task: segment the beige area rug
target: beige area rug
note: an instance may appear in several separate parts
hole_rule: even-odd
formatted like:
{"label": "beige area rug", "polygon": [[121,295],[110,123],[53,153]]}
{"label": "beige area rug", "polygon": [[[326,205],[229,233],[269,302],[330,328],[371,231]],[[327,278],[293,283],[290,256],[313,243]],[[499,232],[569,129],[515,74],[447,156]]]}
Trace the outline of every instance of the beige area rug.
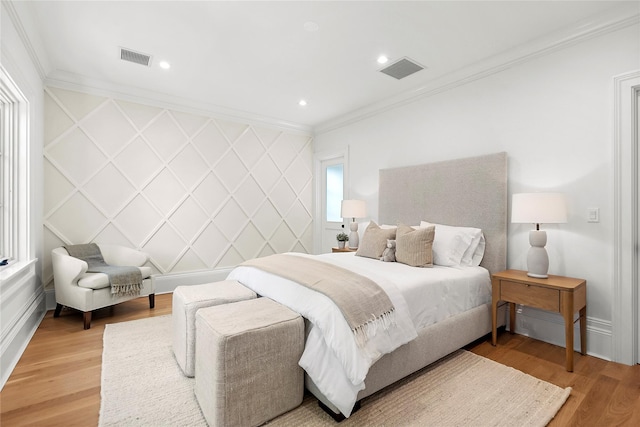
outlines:
{"label": "beige area rug", "polygon": [[[362,408],[339,425],[320,409],[314,396],[306,396],[301,406],[271,421],[270,426],[493,426],[544,426],[553,418],[569,396],[571,388],[564,389],[472,353],[462,350],[361,401]],[[171,346],[171,316],[163,316],[107,325],[104,335],[101,387],[100,426],[207,426],[193,392],[194,380],[183,376],[175,361]]]}

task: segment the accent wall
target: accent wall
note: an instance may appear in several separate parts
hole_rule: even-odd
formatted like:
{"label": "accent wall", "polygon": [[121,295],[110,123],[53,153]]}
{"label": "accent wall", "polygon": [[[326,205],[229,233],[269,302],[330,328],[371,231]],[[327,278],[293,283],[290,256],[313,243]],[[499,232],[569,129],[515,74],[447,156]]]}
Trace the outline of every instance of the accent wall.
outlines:
{"label": "accent wall", "polygon": [[228,269],[250,258],[289,251],[309,253],[313,250],[312,203],[312,137],[307,133],[171,109],[104,96],[47,86],[45,96],[44,178],[44,283],[52,287],[51,249],[62,245],[95,242],[123,244],[149,253],[153,273],[166,275]]}

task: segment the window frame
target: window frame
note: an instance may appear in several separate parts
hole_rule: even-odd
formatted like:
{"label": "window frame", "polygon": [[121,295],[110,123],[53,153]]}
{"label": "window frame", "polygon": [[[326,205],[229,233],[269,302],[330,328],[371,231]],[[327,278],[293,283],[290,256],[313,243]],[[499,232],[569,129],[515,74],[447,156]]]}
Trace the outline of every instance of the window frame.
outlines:
{"label": "window frame", "polygon": [[0,259],[9,258],[9,264],[22,261],[29,261],[29,205],[28,201],[29,183],[29,102],[17,85],[4,68],[0,65],[0,122],[1,126],[0,141]]}

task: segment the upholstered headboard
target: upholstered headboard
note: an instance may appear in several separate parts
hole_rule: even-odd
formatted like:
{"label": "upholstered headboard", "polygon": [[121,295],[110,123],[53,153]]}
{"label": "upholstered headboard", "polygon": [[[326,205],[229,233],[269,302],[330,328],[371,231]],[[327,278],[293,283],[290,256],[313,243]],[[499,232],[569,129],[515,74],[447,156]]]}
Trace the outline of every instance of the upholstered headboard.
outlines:
{"label": "upholstered headboard", "polygon": [[486,244],[485,254],[481,265],[493,273],[506,269],[507,239],[507,156],[505,152],[489,155],[445,161],[414,166],[379,170],[379,222],[385,224],[393,224],[400,222],[410,225],[419,224],[422,220],[434,223],[481,228],[485,236]]}

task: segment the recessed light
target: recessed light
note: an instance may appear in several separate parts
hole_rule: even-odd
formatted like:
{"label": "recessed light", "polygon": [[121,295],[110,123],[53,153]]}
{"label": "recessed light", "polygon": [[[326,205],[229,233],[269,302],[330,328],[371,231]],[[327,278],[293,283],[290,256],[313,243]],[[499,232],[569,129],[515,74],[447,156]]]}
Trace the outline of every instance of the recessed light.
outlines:
{"label": "recessed light", "polygon": [[380,64],[384,64],[388,62],[388,58],[386,56],[382,55],[378,57],[377,62]]}
{"label": "recessed light", "polygon": [[314,32],[318,31],[319,27],[319,26],[316,22],[310,21],[308,21],[304,23],[304,29],[309,32]]}
{"label": "recessed light", "polygon": [[299,106],[303,106],[301,107],[307,106],[307,101],[303,99],[302,99],[298,102]]}
{"label": "recessed light", "polygon": [[167,70],[168,69],[171,67],[170,63],[166,61],[160,61],[159,64],[160,68]]}

